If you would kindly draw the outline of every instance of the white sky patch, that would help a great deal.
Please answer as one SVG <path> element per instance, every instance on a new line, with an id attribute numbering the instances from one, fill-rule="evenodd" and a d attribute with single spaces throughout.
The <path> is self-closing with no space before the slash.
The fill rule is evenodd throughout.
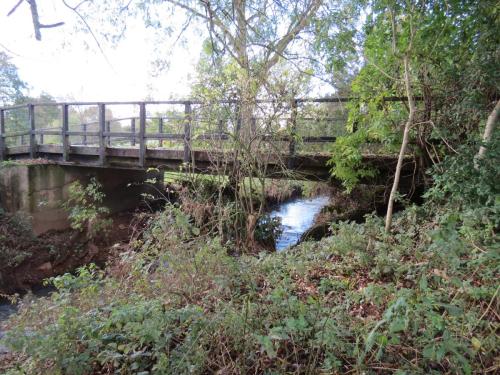
<path id="1" fill-rule="evenodd" d="M 190 42 L 189 50 L 179 45 L 172 49 L 172 41 L 168 41 L 162 46 L 155 45 L 152 31 L 145 28 L 141 20 L 134 20 L 129 24 L 126 36 L 114 49 L 99 38 L 109 63 L 100 52 L 90 34 L 73 32 L 77 20 L 75 14 L 63 6 L 59 0 L 49 0 L 39 1 L 39 12 L 42 23 L 66 22 L 64 26 L 52 29 L 42 29 L 42 41 L 35 41 L 31 16 L 28 4 L 23 4 L 9 17 L 5 16 L 17 1 L 11 0 L 1 0 L 0 5 L 0 49 L 8 53 L 12 58 L 12 62 L 18 67 L 21 78 L 31 86 L 30 94 L 35 96 L 44 91 L 61 100 L 74 99 L 80 101 L 130 101 L 148 99 L 162 100 L 172 98 L 185 98 L 189 96 L 192 75 L 200 54 L 203 37 L 187 35 Z M 170 60 L 170 67 L 157 76 L 153 76 L 151 63 L 157 56 L 162 54 L 157 48 L 165 48 L 165 56 Z"/>

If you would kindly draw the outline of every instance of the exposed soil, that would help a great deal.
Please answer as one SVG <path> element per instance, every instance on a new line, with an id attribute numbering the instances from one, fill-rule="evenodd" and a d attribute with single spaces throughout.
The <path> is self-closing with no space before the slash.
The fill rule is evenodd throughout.
<path id="1" fill-rule="evenodd" d="M 0 255 L 4 258 L 0 263 L 0 293 L 7 294 L 29 290 L 34 285 L 40 284 L 44 279 L 71 271 L 80 266 L 93 262 L 99 264 L 104 264 L 108 257 L 111 248 L 118 243 L 128 242 L 130 235 L 129 224 L 134 213 L 128 212 L 113 216 L 113 223 L 110 230 L 98 238 L 88 239 L 84 233 L 74 230 L 52 231 L 37 237 L 33 236 L 17 218 L 4 214 L 0 216 L 0 247 L 4 253 Z"/>

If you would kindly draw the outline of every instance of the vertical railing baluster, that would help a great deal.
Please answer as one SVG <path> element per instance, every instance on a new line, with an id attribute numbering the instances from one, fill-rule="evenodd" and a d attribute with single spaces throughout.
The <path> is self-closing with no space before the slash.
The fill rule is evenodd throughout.
<path id="1" fill-rule="evenodd" d="M 86 146 L 87 144 L 87 134 L 86 136 L 87 130 L 87 125 L 88 124 L 84 123 L 82 124 L 81 125 L 81 129 L 84 134 L 82 136 L 82 144 Z"/>
<path id="2" fill-rule="evenodd" d="M 187 101 L 185 104 L 185 108 L 184 131 L 184 157 L 183 159 L 185 163 L 189 163 L 191 159 L 191 131 L 192 113 L 191 102 Z"/>
<path id="3" fill-rule="evenodd" d="M 99 129 L 98 133 L 99 155 L 99 164 L 101 165 L 105 165 L 106 159 L 106 146 L 104 136 L 105 128 L 106 124 L 105 113 L 105 105 L 104 103 L 100 103 L 98 104 L 99 114 Z"/>
<path id="4" fill-rule="evenodd" d="M 158 132 L 161 134 L 163 134 L 163 119 L 160 115 L 158 122 Z M 161 137 L 159 140 L 159 147 L 163 147 L 163 140 Z"/>
<path id="5" fill-rule="evenodd" d="M 6 147 L 5 142 L 6 144 L 5 137 L 5 111 L 2 109 L 0 109 L 0 161 L 1 161 L 5 160 L 6 156 Z"/>
<path id="6" fill-rule="evenodd" d="M 291 107 L 290 127 L 290 136 L 289 151 L 288 168 L 291 169 L 294 167 L 294 161 L 296 153 L 296 143 L 297 121 L 297 99 L 293 99 Z"/>
<path id="7" fill-rule="evenodd" d="M 109 135 L 111 132 L 111 121 L 106 121 L 106 131 L 108 135 L 106 137 L 106 146 L 109 147 L 111 146 L 111 136 Z"/>
<path id="8" fill-rule="evenodd" d="M 131 139 L 131 146 L 135 146 L 136 142 L 136 123 L 135 118 L 131 118 L 131 133 L 133 137 Z"/>
<path id="9" fill-rule="evenodd" d="M 139 126 L 140 124 L 139 133 L 139 164 L 142 168 L 143 167 L 145 166 L 146 152 L 146 141 L 145 137 L 146 133 L 146 106 L 144 102 L 143 102 L 139 104 L 140 108 L 140 113 L 139 122 L 140 120 Z"/>
<path id="10" fill-rule="evenodd" d="M 69 138 L 68 134 L 69 124 L 69 111 L 68 104 L 62 104 L 62 122 L 61 133 L 62 153 L 63 161 L 66 162 L 69 160 Z"/>
<path id="11" fill-rule="evenodd" d="M 29 150 L 30 158 L 33 159 L 35 158 L 37 153 L 36 148 L 36 144 L 35 123 L 35 108 L 34 104 L 28 104 L 29 128 L 30 126 L 29 139 Z"/>

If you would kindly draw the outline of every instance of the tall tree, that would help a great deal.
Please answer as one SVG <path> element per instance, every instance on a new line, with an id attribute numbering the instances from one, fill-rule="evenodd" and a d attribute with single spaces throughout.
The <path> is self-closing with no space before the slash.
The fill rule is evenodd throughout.
<path id="1" fill-rule="evenodd" d="M 11 58 L 4 52 L 0 52 L 0 106 L 12 104 L 21 101 L 24 97 L 27 86 L 25 82 L 20 78 L 17 67 L 11 62 Z"/>

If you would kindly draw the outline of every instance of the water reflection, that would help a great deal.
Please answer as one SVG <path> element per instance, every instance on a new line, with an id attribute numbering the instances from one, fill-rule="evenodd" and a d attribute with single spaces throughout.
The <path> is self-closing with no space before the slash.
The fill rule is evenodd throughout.
<path id="1" fill-rule="evenodd" d="M 327 196 L 321 196 L 313 198 L 306 198 L 294 200 L 283 204 L 276 210 L 272 211 L 270 214 L 271 217 L 280 217 L 283 231 L 280 237 L 276 239 L 276 250 L 281 251 L 289 247 L 298 243 L 302 234 L 310 228 L 314 223 L 315 217 L 328 202 L 330 198 Z"/>

